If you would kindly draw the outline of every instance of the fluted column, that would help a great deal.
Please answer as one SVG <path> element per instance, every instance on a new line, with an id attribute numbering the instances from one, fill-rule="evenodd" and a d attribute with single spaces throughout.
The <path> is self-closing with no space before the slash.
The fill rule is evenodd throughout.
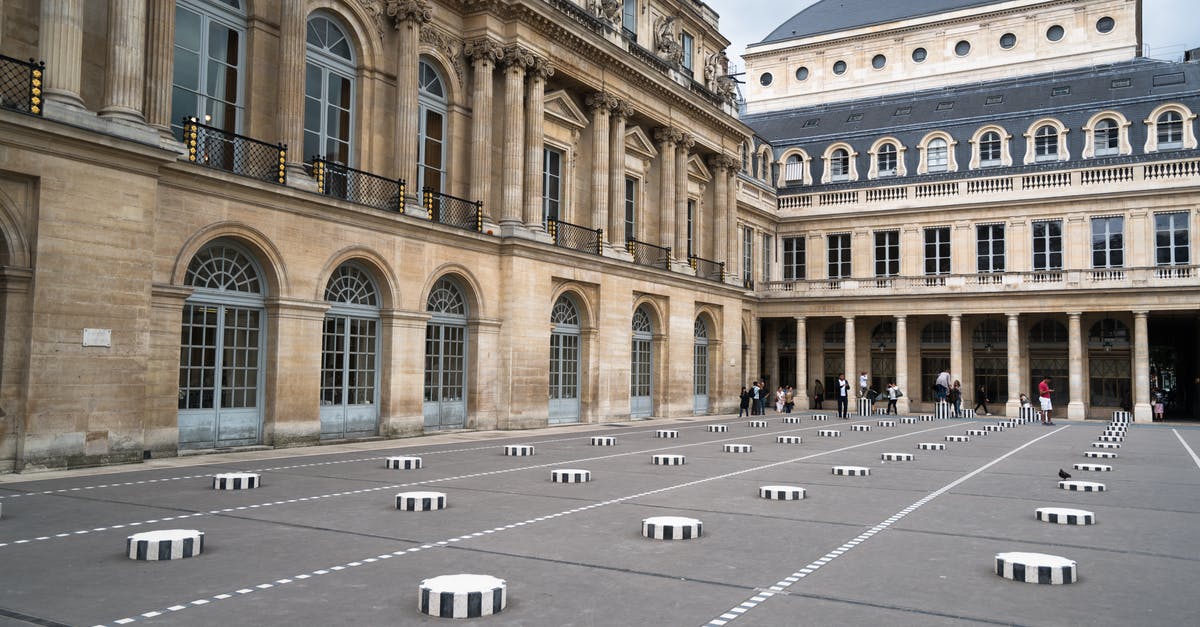
<path id="1" fill-rule="evenodd" d="M 485 213 L 490 217 L 493 206 L 491 194 L 493 173 L 492 169 L 493 131 L 492 127 L 494 102 L 493 73 L 497 62 L 503 58 L 503 49 L 500 44 L 489 39 L 482 39 L 466 43 L 463 54 L 473 62 L 473 86 L 471 131 L 472 141 L 470 153 L 471 172 L 469 192 L 469 199 L 482 201 Z"/>
<path id="2" fill-rule="evenodd" d="M 1148 337 L 1148 311 L 1134 311 L 1134 324 L 1133 352 L 1134 366 L 1133 370 L 1134 408 L 1134 420 L 1138 422 L 1151 422 L 1153 418 L 1150 395 L 1150 383 Z"/>
<path id="3" fill-rule="evenodd" d="M 553 69 L 545 59 L 535 58 L 526 73 L 527 95 L 526 99 L 525 146 L 526 157 L 524 179 L 525 180 L 523 221 L 529 229 L 542 229 L 542 206 L 544 194 L 543 166 L 544 150 L 544 101 L 546 80 L 553 74 Z"/>
<path id="4" fill-rule="evenodd" d="M 1020 395 L 1024 386 L 1021 374 L 1021 367 L 1020 362 L 1021 352 L 1019 326 L 1019 313 L 1008 313 L 1007 318 L 1007 336 L 1006 340 L 1008 376 L 1008 399 L 1006 405 L 1006 415 L 1010 417 L 1016 417 L 1018 413 Z"/>
<path id="5" fill-rule="evenodd" d="M 909 412 L 910 408 L 909 404 L 910 398 L 908 368 L 908 337 L 905 315 L 895 315 L 896 337 L 896 384 L 899 390 L 905 394 L 897 400 L 897 412 L 903 414 Z"/>
<path id="6" fill-rule="evenodd" d="M 108 7 L 108 48 L 107 63 L 104 78 L 104 103 L 99 113 L 102 117 L 120 119 L 143 124 L 143 92 L 145 83 L 142 76 L 145 68 L 146 44 L 146 0 L 110 0 Z"/>
<path id="7" fill-rule="evenodd" d="M 674 258 L 683 262 L 687 262 L 689 253 L 687 244 L 688 238 L 688 179 L 687 175 L 690 150 L 694 145 L 696 141 L 689 135 L 684 134 L 676 145 L 675 172 L 675 221 Z"/>
<path id="8" fill-rule="evenodd" d="M 618 102 L 612 110 L 610 122 L 609 157 L 609 199 L 608 222 L 606 229 L 606 241 L 616 247 L 624 247 L 624 195 L 625 173 L 625 137 L 627 121 L 634 109 L 626 102 Z"/>
<path id="9" fill-rule="evenodd" d="M 740 259 L 737 253 L 738 238 L 737 233 L 737 169 L 731 166 L 727 172 L 728 182 L 726 191 L 728 196 L 726 203 L 726 216 L 727 222 L 725 230 L 726 246 L 726 271 L 736 285 L 741 283 Z"/>
<path id="10" fill-rule="evenodd" d="M 163 139 L 171 139 L 171 101 L 173 77 L 173 69 L 175 14 L 175 0 L 149 0 L 147 18 L 146 84 L 144 92 L 144 113 L 147 123 L 158 131 Z"/>
<path id="11" fill-rule="evenodd" d="M 951 383 L 955 380 L 961 380 L 962 376 L 963 361 L 962 357 L 962 318 L 961 314 L 950 314 L 950 363 Z"/>
<path id="12" fill-rule="evenodd" d="M 851 399 L 855 397 L 859 390 L 858 377 L 858 373 L 856 361 L 856 351 L 855 316 L 845 316 L 844 337 L 844 365 L 847 382 L 850 384 L 851 392 L 847 395 Z M 855 406 L 851 404 L 850 411 L 855 411 Z"/>
<path id="13" fill-rule="evenodd" d="M 316 155 L 304 155 L 304 132 L 306 33 L 306 2 L 282 2 L 281 6 L 277 101 L 278 110 L 276 135 L 287 147 L 286 166 L 289 184 L 305 180 L 303 165 L 306 158 L 323 155 L 324 146 L 318 146 Z"/>
<path id="14" fill-rule="evenodd" d="M 418 96 L 419 66 L 419 39 L 421 26 L 432 20 L 432 10 L 427 0 L 389 0 L 386 10 L 388 15 L 393 18 L 398 37 L 396 72 L 397 72 L 397 90 L 395 147 L 398 176 L 408 182 L 408 195 L 419 195 L 417 169 L 419 115 Z"/>
<path id="15" fill-rule="evenodd" d="M 732 260 L 726 257 L 728 233 L 728 187 L 727 168 L 724 155 L 710 158 L 708 162 L 713 174 L 714 186 L 713 190 L 714 208 L 714 244 L 713 249 L 715 261 L 725 261 L 725 271 L 729 272 L 732 266 Z M 801 380 L 804 387 L 806 390 L 806 383 Z"/>
<path id="16" fill-rule="evenodd" d="M 503 61 L 505 65 L 505 98 L 504 145 L 503 150 L 504 160 L 502 186 L 502 203 L 499 222 L 501 226 L 513 227 L 522 224 L 523 212 L 523 195 L 522 188 L 524 169 L 524 109 L 525 71 L 533 57 L 526 51 L 515 46 L 506 49 Z"/>
<path id="17" fill-rule="evenodd" d="M 592 219 L 589 225 L 593 228 L 605 228 L 608 222 L 609 198 L 609 151 L 610 115 L 612 108 L 617 101 L 612 95 L 605 92 L 597 92 L 587 96 L 586 103 L 592 115 L 592 178 L 591 185 Z"/>
<path id="18" fill-rule="evenodd" d="M 1083 401 L 1084 389 L 1082 355 L 1081 312 L 1068 312 L 1068 329 L 1069 401 L 1067 407 L 1067 418 L 1073 420 L 1082 420 L 1086 418 L 1086 409 Z"/>
<path id="19" fill-rule="evenodd" d="M 42 0 L 39 27 L 39 57 L 47 63 L 43 79 L 43 96 L 47 104 L 59 104 L 78 109 L 85 109 L 81 96 L 81 74 L 83 37 L 82 12 L 82 0 Z"/>
<path id="20" fill-rule="evenodd" d="M 654 137 L 659 146 L 660 166 L 660 190 L 659 199 L 660 229 L 660 238 L 659 245 L 666 247 L 672 246 L 674 242 L 675 222 L 674 208 L 675 204 L 675 146 L 680 136 L 678 131 L 668 128 L 660 128 L 655 130 Z"/>
<path id="21" fill-rule="evenodd" d="M 807 335 L 806 318 L 798 315 L 795 319 L 796 329 L 796 340 L 795 353 L 796 357 L 795 372 L 795 398 L 802 399 L 808 399 L 807 379 L 808 381 L 807 358 Z"/>

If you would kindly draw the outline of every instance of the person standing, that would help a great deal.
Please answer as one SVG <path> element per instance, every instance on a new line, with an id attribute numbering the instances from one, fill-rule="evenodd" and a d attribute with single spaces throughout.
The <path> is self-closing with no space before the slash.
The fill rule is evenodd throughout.
<path id="1" fill-rule="evenodd" d="M 795 404 L 795 392 L 793 386 L 788 385 L 785 390 L 784 407 L 784 413 L 791 414 Z"/>
<path id="2" fill-rule="evenodd" d="M 1052 405 L 1051 400 L 1051 394 L 1054 390 L 1051 387 L 1051 378 L 1047 376 L 1038 384 L 1039 397 L 1042 413 L 1042 424 L 1047 425 L 1054 425 L 1051 418 Z"/>
<path id="3" fill-rule="evenodd" d="M 1153 421 L 1164 421 L 1165 405 L 1165 395 L 1162 389 L 1155 386 L 1151 391 L 1151 395 L 1153 403 Z"/>
<path id="4" fill-rule="evenodd" d="M 757 415 L 759 412 L 759 405 L 761 390 L 759 382 L 756 379 L 752 384 L 750 391 L 750 415 Z"/>
<path id="5" fill-rule="evenodd" d="M 843 419 L 848 419 L 848 404 L 850 384 L 846 379 L 844 373 L 839 374 L 837 383 L 838 387 L 837 394 L 837 400 L 838 416 Z"/>
<path id="6" fill-rule="evenodd" d="M 859 398 L 865 398 L 869 387 L 869 379 L 867 371 L 861 371 L 859 378 Z"/>
<path id="7" fill-rule="evenodd" d="M 775 394 L 775 405 L 777 413 L 783 413 L 784 409 L 786 393 L 782 385 L 777 390 Z"/>
<path id="8" fill-rule="evenodd" d="M 750 405 L 751 397 L 750 393 L 746 387 L 742 386 L 739 398 L 739 412 L 738 417 L 746 416 L 750 416 Z"/>
<path id="9" fill-rule="evenodd" d="M 978 411 L 981 406 L 985 415 L 990 416 L 992 415 L 988 409 L 987 404 L 990 400 L 987 394 L 987 389 L 985 383 L 980 383 L 976 393 L 977 403 L 974 409 Z"/>
<path id="10" fill-rule="evenodd" d="M 886 412 L 888 414 L 897 414 L 897 400 L 899 391 L 897 385 L 893 382 L 888 384 L 886 393 L 887 393 L 888 402 Z"/>
<path id="11" fill-rule="evenodd" d="M 943 402 L 946 400 L 950 385 L 950 375 L 947 370 L 943 370 L 937 377 L 934 385 L 935 391 L 935 400 L 938 402 Z"/>
<path id="12" fill-rule="evenodd" d="M 813 401 L 816 409 L 823 409 L 823 403 L 825 392 L 824 386 L 820 379 L 814 379 L 814 386 Z"/>
<path id="13" fill-rule="evenodd" d="M 962 396 L 961 383 L 956 379 L 947 393 L 947 400 L 953 407 L 954 418 L 961 418 L 961 404 Z"/>

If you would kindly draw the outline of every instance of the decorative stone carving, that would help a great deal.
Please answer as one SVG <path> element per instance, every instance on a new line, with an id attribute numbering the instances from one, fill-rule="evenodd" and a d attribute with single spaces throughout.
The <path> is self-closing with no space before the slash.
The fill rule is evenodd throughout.
<path id="1" fill-rule="evenodd" d="M 689 151 L 695 146 L 696 142 L 695 138 L 690 134 L 684 133 L 681 131 L 676 131 L 678 135 L 677 145 L 685 151 Z"/>
<path id="2" fill-rule="evenodd" d="M 442 52 L 451 62 L 459 83 L 463 85 L 466 70 L 463 52 L 463 45 L 460 40 L 428 24 L 424 24 L 420 30 L 420 41 Z"/>
<path id="3" fill-rule="evenodd" d="M 414 21 L 421 25 L 432 21 L 432 8 L 428 0 L 387 0 L 386 11 L 387 16 L 393 18 L 397 30 L 403 22 Z"/>
<path id="4" fill-rule="evenodd" d="M 487 60 L 494 64 L 499 62 L 504 56 L 505 51 L 501 44 L 491 39 L 484 38 L 475 40 L 466 43 L 463 48 L 463 56 L 476 61 Z"/>
<path id="5" fill-rule="evenodd" d="M 387 20 L 386 20 L 384 3 L 380 0 L 358 0 L 363 9 L 370 17 L 375 26 L 377 35 L 381 41 L 386 31 Z"/>
<path id="6" fill-rule="evenodd" d="M 527 69 L 527 74 L 531 76 L 535 76 L 544 80 L 549 78 L 553 75 L 555 71 L 550 61 L 544 58 L 535 56 L 531 62 Z"/>
<path id="7" fill-rule="evenodd" d="M 613 95 L 607 92 L 595 92 L 586 97 L 585 105 L 591 110 L 611 110 L 620 103 L 620 100 Z"/>
<path id="8" fill-rule="evenodd" d="M 506 66 L 515 66 L 526 69 L 534 65 L 537 58 L 533 53 L 526 49 L 519 46 L 507 46 L 504 50 L 503 64 Z"/>
<path id="9" fill-rule="evenodd" d="M 738 160 L 732 156 L 721 154 L 709 158 L 708 162 L 709 166 L 719 174 L 730 169 L 736 168 L 738 164 Z"/>
<path id="10" fill-rule="evenodd" d="M 664 16 L 657 18 L 654 25 L 655 37 L 655 46 L 659 56 L 669 61 L 678 63 L 682 57 L 682 48 L 674 28 L 675 16 Z"/>
<path id="11" fill-rule="evenodd" d="M 703 71 L 704 84 L 711 91 L 717 91 L 717 78 L 728 76 L 728 57 L 725 51 L 723 50 L 709 54 L 705 61 Z"/>
<path id="12" fill-rule="evenodd" d="M 613 105 L 611 114 L 613 118 L 620 118 L 628 120 L 632 116 L 634 111 L 633 107 L 629 102 L 622 100 L 617 100 L 617 102 Z"/>
<path id="13" fill-rule="evenodd" d="M 673 145 L 678 143 L 683 140 L 684 136 L 683 132 L 677 129 L 670 127 L 661 127 L 654 130 L 653 136 L 656 143 Z"/>
<path id="14" fill-rule="evenodd" d="M 594 9 L 597 15 L 602 18 L 615 25 L 621 22 L 622 8 L 623 4 L 621 0 L 597 0 L 594 5 Z"/>

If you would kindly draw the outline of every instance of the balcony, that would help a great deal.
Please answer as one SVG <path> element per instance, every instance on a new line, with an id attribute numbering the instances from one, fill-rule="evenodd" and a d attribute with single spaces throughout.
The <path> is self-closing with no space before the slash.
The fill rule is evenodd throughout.
<path id="1" fill-rule="evenodd" d="M 548 231 L 555 246 L 598 255 L 602 255 L 603 230 L 589 228 L 559 220 L 549 220 L 547 224 Z"/>
<path id="2" fill-rule="evenodd" d="M 644 266 L 660 268 L 666 270 L 670 270 L 671 260 L 671 248 L 658 246 L 644 242 L 640 242 L 636 240 L 631 239 L 627 241 L 627 250 L 632 256 L 635 264 Z"/>
<path id="3" fill-rule="evenodd" d="M 725 266 L 724 262 L 719 262 L 698 257 L 693 255 L 688 258 L 689 264 L 696 274 L 697 277 L 724 283 L 725 277 Z"/>
<path id="4" fill-rule="evenodd" d="M 188 160 L 199 165 L 263 181 L 281 184 L 286 184 L 286 172 L 285 168 L 286 148 L 283 144 L 272 144 L 203 124 L 193 117 L 183 119 L 183 139 L 188 151 Z"/>
<path id="5" fill-rule="evenodd" d="M 929 295 L 944 296 L 951 294 L 997 294 L 1030 293 L 1060 290 L 1093 290 L 1187 288 L 1200 287 L 1200 265 L 1176 265 L 1151 267 L 1059 270 L 969 274 L 821 279 L 762 282 L 759 296 L 766 298 L 845 298 L 849 296 L 898 296 L 908 297 Z"/>
<path id="6" fill-rule="evenodd" d="M 44 71 L 44 63 L 35 62 L 31 59 L 27 62 L 0 55 L 0 108 L 38 116 L 42 115 L 42 78 Z"/>
<path id="7" fill-rule="evenodd" d="M 428 219 L 433 222 L 467 230 L 478 232 L 483 232 L 483 216 L 482 201 L 472 201 L 437 192 L 429 188 L 423 188 L 422 193 L 422 206 L 426 210 Z"/>
<path id="8" fill-rule="evenodd" d="M 402 212 L 406 186 L 404 180 L 387 178 L 353 168 L 315 156 L 309 167 L 312 175 L 317 181 L 318 192 L 324 195 L 394 213 Z"/>

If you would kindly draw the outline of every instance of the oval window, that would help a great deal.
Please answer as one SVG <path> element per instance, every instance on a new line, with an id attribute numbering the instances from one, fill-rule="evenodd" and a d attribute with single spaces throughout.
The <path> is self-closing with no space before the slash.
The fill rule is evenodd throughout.
<path id="1" fill-rule="evenodd" d="M 771 73 L 767 72 L 768 73 L 763 73 L 760 77 L 760 84 L 765 87 L 770 85 L 773 81 L 773 77 Z"/>
<path id="2" fill-rule="evenodd" d="M 1115 20 L 1110 17 L 1106 16 L 1099 19 L 1096 24 L 1096 29 L 1101 33 L 1110 33 L 1115 27 Z"/>
<path id="3" fill-rule="evenodd" d="M 1016 44 L 1017 39 L 1015 34 L 1011 33 L 1006 33 L 1000 37 L 999 43 L 1001 48 L 1007 50 L 1012 49 Z"/>
<path id="4" fill-rule="evenodd" d="M 1061 25 L 1052 25 L 1047 31 L 1046 36 L 1048 40 L 1055 42 L 1059 41 L 1063 38 L 1065 31 Z"/>
<path id="5" fill-rule="evenodd" d="M 918 47 L 912 51 L 912 58 L 914 62 L 920 63 L 925 61 L 927 57 L 927 53 L 926 49 L 922 47 Z"/>
<path id="6" fill-rule="evenodd" d="M 955 46 L 954 50 L 956 55 L 960 57 L 966 57 L 970 52 L 971 48 L 971 44 L 965 40 L 960 40 Z"/>
<path id="7" fill-rule="evenodd" d="M 845 61 L 841 60 L 835 62 L 833 66 L 833 72 L 837 75 L 841 75 L 845 73 L 847 69 L 847 65 Z"/>
<path id="8" fill-rule="evenodd" d="M 873 57 L 872 62 L 872 66 L 876 69 L 883 69 L 886 65 L 886 58 L 883 54 L 878 54 Z"/>
<path id="9" fill-rule="evenodd" d="M 806 80 L 809 76 L 809 69 L 802 66 L 796 70 L 795 76 L 798 81 L 802 81 Z"/>

